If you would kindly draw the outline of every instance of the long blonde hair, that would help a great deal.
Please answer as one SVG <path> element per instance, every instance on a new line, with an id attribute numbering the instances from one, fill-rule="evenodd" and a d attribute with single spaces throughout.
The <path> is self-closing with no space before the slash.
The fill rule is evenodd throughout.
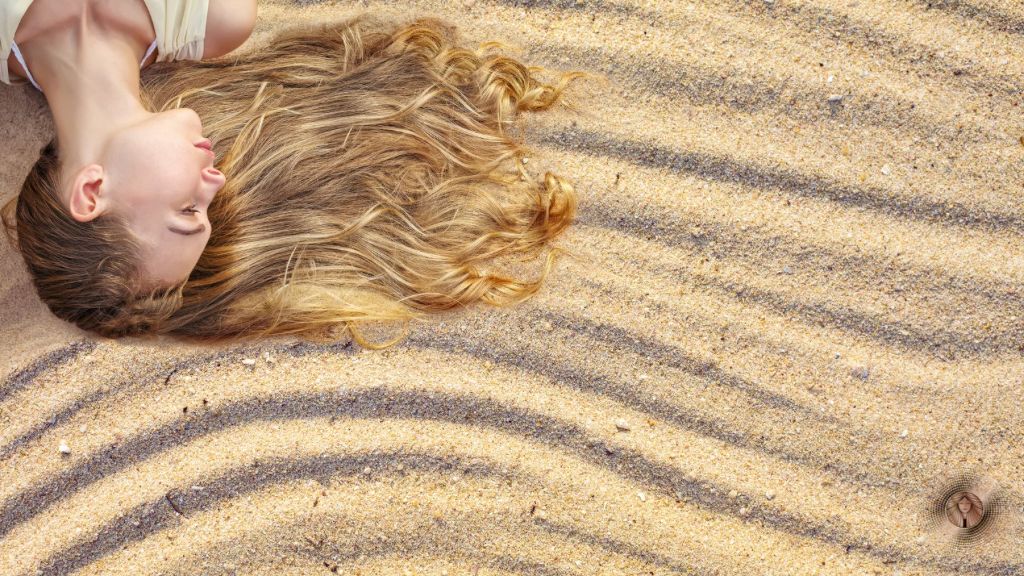
<path id="1" fill-rule="evenodd" d="M 526 281 L 479 270 L 483 262 L 500 255 L 537 252 L 564 230 L 574 218 L 578 200 L 572 184 L 548 171 L 538 183 L 525 170 L 521 158 L 531 150 L 511 133 L 520 112 L 552 108 L 572 80 L 589 75 L 579 71 L 561 73 L 551 85 L 537 79 L 542 70 L 500 53 L 501 43 L 488 42 L 475 51 L 460 46 L 454 25 L 426 16 L 402 25 L 366 13 L 343 21 L 296 26 L 279 33 L 268 45 L 211 61 L 154 63 L 142 78 L 142 103 L 152 111 L 187 106 L 200 114 L 228 181 L 208 209 L 213 234 L 188 280 L 173 286 L 141 291 L 139 251 L 124 220 L 110 213 L 83 224 L 70 218 L 59 199 L 60 158 L 55 139 L 46 144 L 17 197 L 3 208 L 4 228 L 23 256 L 39 296 L 58 317 L 108 337 L 165 333 L 203 341 L 290 334 L 317 341 L 334 340 L 336 327 L 347 327 L 360 346 L 383 349 L 406 336 L 409 322 L 427 312 L 480 302 L 510 306 L 535 294 L 562 248 L 551 247 L 538 280 Z M 404 321 L 406 330 L 390 342 L 374 345 L 361 336 L 355 322 Z"/>

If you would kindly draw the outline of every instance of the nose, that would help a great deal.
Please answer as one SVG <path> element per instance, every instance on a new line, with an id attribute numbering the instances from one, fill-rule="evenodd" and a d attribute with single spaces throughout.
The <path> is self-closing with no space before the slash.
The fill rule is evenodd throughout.
<path id="1" fill-rule="evenodd" d="M 206 191 L 206 196 L 205 200 L 207 203 L 211 202 L 216 193 L 223 187 L 226 181 L 225 175 L 218 170 L 211 167 L 203 170 L 203 178 L 208 184 L 205 189 Z"/>

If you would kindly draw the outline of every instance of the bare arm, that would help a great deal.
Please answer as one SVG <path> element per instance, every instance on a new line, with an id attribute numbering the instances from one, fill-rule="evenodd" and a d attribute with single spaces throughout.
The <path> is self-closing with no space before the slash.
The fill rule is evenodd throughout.
<path id="1" fill-rule="evenodd" d="M 243 44 L 250 36 L 254 28 L 257 17 L 257 0 L 209 0 L 203 58 L 216 58 L 229 53 Z"/>

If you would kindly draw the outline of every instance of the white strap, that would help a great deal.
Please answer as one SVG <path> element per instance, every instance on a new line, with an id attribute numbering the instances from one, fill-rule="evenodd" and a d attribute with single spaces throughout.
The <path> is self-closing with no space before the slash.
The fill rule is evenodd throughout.
<path id="1" fill-rule="evenodd" d="M 157 40 L 154 40 L 149 47 L 145 55 L 140 63 L 140 70 L 143 66 L 143 65 L 150 55 L 156 49 L 157 45 Z"/>
<path id="2" fill-rule="evenodd" d="M 12 39 L 12 50 L 14 53 L 16 58 L 26 73 L 31 84 L 36 87 L 36 89 L 42 92 L 41 87 L 36 83 L 29 70 L 22 55 L 15 42 Z"/>
<path id="3" fill-rule="evenodd" d="M 15 42 L 12 41 L 12 50 L 16 58 L 26 73 L 30 82 L 35 88 L 41 92 L 44 92 L 34 79 L 22 55 Z M 142 68 L 145 62 L 157 47 L 157 42 L 155 39 L 149 46 L 145 55 L 140 63 L 140 69 Z"/>

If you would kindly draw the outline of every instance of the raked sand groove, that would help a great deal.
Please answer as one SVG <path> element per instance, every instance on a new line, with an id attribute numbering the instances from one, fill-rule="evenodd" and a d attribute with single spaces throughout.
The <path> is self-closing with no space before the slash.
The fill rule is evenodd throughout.
<path id="1" fill-rule="evenodd" d="M 560 259 L 541 294 L 515 309 L 480 307 L 437 316 L 392 350 L 367 351 L 348 341 L 319 346 L 283 338 L 215 347 L 94 338 L 56 320 L 37 299 L 17 254 L 3 242 L 0 264 L 0 574 L 700 574 L 1024 574 L 1024 309 L 1024 139 L 1024 5 L 1016 0 L 534 1 L 260 2 L 260 22 L 247 48 L 291 23 L 345 17 L 363 10 L 444 17 L 458 23 L 468 44 L 496 39 L 519 47 L 527 64 L 595 72 L 608 80 L 568 94 L 580 108 L 525 117 L 531 174 L 554 171 L 571 179 L 581 196 L 578 220 L 558 242 L 574 254 Z M 52 128 L 43 97 L 29 88 L 0 89 L 0 137 L 5 142 L 0 201 L 13 196 Z M 982 475 L 1003 487 L 996 525 L 967 546 L 927 521 L 927 506 L 960 472 Z M 538 268 L 515 264 L 529 278 Z"/>

